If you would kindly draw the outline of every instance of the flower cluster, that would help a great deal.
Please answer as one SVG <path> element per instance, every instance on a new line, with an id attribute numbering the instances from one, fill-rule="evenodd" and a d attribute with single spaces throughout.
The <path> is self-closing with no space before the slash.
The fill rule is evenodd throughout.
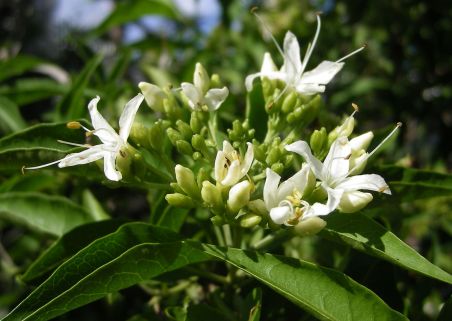
<path id="1" fill-rule="evenodd" d="M 287 31 L 281 52 L 285 62 L 279 70 L 268 52 L 264 55 L 261 71 L 247 76 L 244 84 L 248 91 L 253 91 L 253 81 L 260 77 L 267 115 L 267 134 L 258 136 L 252 125 L 262 120 L 247 118 L 242 122 L 236 119 L 227 133 L 222 131 L 218 115 L 220 106 L 226 102 L 229 92 L 216 74 L 210 76 L 200 63 L 196 64 L 192 83 L 184 82 L 177 88 L 170 87 L 164 88 L 145 82 L 138 84 L 141 92 L 126 105 L 119 121 L 118 135 L 97 111 L 98 96 L 87 105 L 94 130 L 90 130 L 78 123 L 71 124 L 85 129 L 88 135 L 96 135 L 102 143 L 98 145 L 76 145 L 87 149 L 49 164 L 27 168 L 34 169 L 57 163 L 60 168 L 103 160 L 105 176 L 112 181 L 128 180 L 143 181 L 143 171 L 139 172 L 135 168 L 143 168 L 154 177 L 153 183 L 169 184 L 174 192 L 166 194 L 166 200 L 172 206 L 189 208 L 202 207 L 209 209 L 213 223 L 219 225 L 227 224 L 250 228 L 258 225 L 274 228 L 292 228 L 304 234 L 319 232 L 326 224 L 322 217 L 336 211 L 351 213 L 361 210 L 374 198 L 370 192 L 391 193 L 386 181 L 378 174 L 363 174 L 368 158 L 376 151 L 366 152 L 374 135 L 370 132 L 351 138 L 355 124 L 354 113 L 329 132 L 324 126 L 311 132 L 308 127 L 317 117 L 319 109 L 324 108 L 319 93 L 325 92 L 325 87 L 343 67 L 345 59 L 363 49 L 363 47 L 336 61 L 324 61 L 310 71 L 305 71 L 320 33 L 321 21 L 317 15 L 317 29 L 312 43 L 301 61 L 299 44 L 293 32 Z M 131 127 L 138 108 L 144 99 L 158 119 L 151 124 L 137 122 Z M 143 166 L 134 166 L 122 160 L 133 154 L 133 161 L 142 161 Z M 128 143 L 129 134 L 134 146 Z M 256 104 L 252 108 L 265 108 Z M 175 149 L 180 156 L 173 155 Z"/>

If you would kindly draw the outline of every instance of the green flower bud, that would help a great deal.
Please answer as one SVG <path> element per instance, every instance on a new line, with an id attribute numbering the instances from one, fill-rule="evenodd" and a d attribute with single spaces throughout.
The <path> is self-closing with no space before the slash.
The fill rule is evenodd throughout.
<path id="1" fill-rule="evenodd" d="M 212 74 L 211 79 L 211 88 L 218 88 L 223 87 L 223 83 L 222 83 L 220 78 L 218 74 Z"/>
<path id="2" fill-rule="evenodd" d="M 185 140 L 189 140 L 192 137 L 193 133 L 189 125 L 180 119 L 176 121 L 176 125 L 178 130 L 184 138 Z"/>
<path id="3" fill-rule="evenodd" d="M 182 189 L 185 193 L 193 198 L 199 198 L 200 195 L 200 191 L 195 179 L 195 177 L 193 173 L 190 169 L 185 167 L 178 164 L 175 168 L 176 180 L 178 184 Z"/>
<path id="4" fill-rule="evenodd" d="M 198 160 L 202 159 L 203 157 L 203 156 L 199 151 L 198 153 L 197 151 L 193 153 L 192 156 L 193 160 L 197 161 Z"/>
<path id="5" fill-rule="evenodd" d="M 269 164 L 273 164 L 277 162 L 278 162 L 282 155 L 280 150 L 279 147 L 274 147 L 270 149 L 266 158 L 266 163 Z"/>
<path id="6" fill-rule="evenodd" d="M 190 124 L 191 130 L 195 133 L 200 133 L 202 129 L 204 126 L 203 121 L 201 115 L 203 114 L 198 111 L 194 111 L 191 113 Z"/>
<path id="7" fill-rule="evenodd" d="M 137 144 L 145 148 L 149 148 L 150 147 L 150 143 L 149 139 L 150 129 L 145 127 L 142 123 L 135 121 L 132 126 L 129 136 L 129 138 L 135 142 Z"/>
<path id="8" fill-rule="evenodd" d="M 204 154 L 208 154 L 208 151 L 207 146 L 205 140 L 201 135 L 197 134 L 193 135 L 193 136 L 191 140 L 192 144 L 192 145 L 196 150 L 200 151 Z"/>
<path id="9" fill-rule="evenodd" d="M 211 207 L 215 210 L 220 212 L 224 205 L 222 197 L 221 192 L 218 188 L 209 181 L 204 181 L 202 184 L 201 195 L 203 200 Z"/>
<path id="10" fill-rule="evenodd" d="M 138 153 L 138 151 L 134 149 L 131 145 L 127 144 L 125 146 L 121 148 L 120 152 L 118 157 L 116 157 L 116 169 L 121 173 L 123 178 L 126 178 L 130 176 L 131 172 L 131 168 L 133 160 L 134 153 Z"/>
<path id="11" fill-rule="evenodd" d="M 218 215 L 216 215 L 210 218 L 210 219 L 212 223 L 213 224 L 217 226 L 221 226 L 225 224 L 226 224 L 226 222 L 224 218 Z"/>
<path id="12" fill-rule="evenodd" d="M 181 110 L 174 100 L 170 99 L 164 99 L 163 102 L 164 110 L 168 117 L 169 118 L 173 121 L 175 121 L 181 118 L 182 118 Z"/>
<path id="13" fill-rule="evenodd" d="M 191 208 L 195 207 L 193 200 L 189 197 L 185 195 L 178 193 L 171 193 L 173 194 L 168 194 L 164 197 L 171 206 L 186 208 Z"/>
<path id="14" fill-rule="evenodd" d="M 158 151 L 162 150 L 163 144 L 162 139 L 164 136 L 164 132 L 162 124 L 160 121 L 155 123 L 150 127 L 149 132 L 149 142 L 152 148 L 153 148 Z"/>
<path id="15" fill-rule="evenodd" d="M 294 108 L 297 101 L 298 96 L 296 92 L 294 91 L 292 91 L 284 98 L 281 109 L 283 113 L 287 113 L 291 112 Z"/>
<path id="16" fill-rule="evenodd" d="M 184 140 L 178 140 L 176 143 L 176 149 L 177 149 L 179 153 L 192 156 L 191 155 L 193 154 L 193 150 L 191 144 Z"/>
<path id="17" fill-rule="evenodd" d="M 300 221 L 294 228 L 294 232 L 299 235 L 304 236 L 312 235 L 316 234 L 322 230 L 326 225 L 326 222 L 322 219 L 318 217 L 312 217 L 305 220 Z"/>
<path id="18" fill-rule="evenodd" d="M 182 135 L 176 130 L 172 128 L 169 128 L 166 130 L 167 134 L 167 135 L 174 147 L 175 145 L 176 147 L 177 141 L 183 141 L 184 139 Z"/>
<path id="19" fill-rule="evenodd" d="M 373 131 L 368 132 L 360 135 L 350 140 L 350 145 L 352 149 L 352 153 L 356 153 L 367 150 L 374 136 Z"/>
<path id="20" fill-rule="evenodd" d="M 262 217 L 258 215 L 251 213 L 247 213 L 249 214 L 242 215 L 239 219 L 239 223 L 241 227 L 246 228 L 252 228 L 258 225 L 259 225 L 262 220 Z"/>
<path id="21" fill-rule="evenodd" d="M 247 180 L 236 184 L 230 189 L 227 204 L 228 208 L 232 213 L 236 213 L 242 208 L 247 205 L 249 201 L 252 188 L 252 184 Z"/>
<path id="22" fill-rule="evenodd" d="M 173 182 L 169 184 L 171 185 L 170 186 L 175 192 L 183 194 L 184 192 L 181 187 L 180 187 L 178 183 Z"/>
<path id="23" fill-rule="evenodd" d="M 196 63 L 194 74 L 194 79 L 193 77 L 195 87 L 199 88 L 200 89 L 202 93 L 206 93 L 209 90 L 210 86 L 210 80 L 207 72 L 200 62 Z"/>
<path id="24" fill-rule="evenodd" d="M 264 201 L 260 199 L 255 200 L 251 201 L 250 201 L 247 206 L 251 212 L 257 213 L 257 214 L 262 216 L 267 215 L 268 212 L 266 207 Z"/>
<path id="25" fill-rule="evenodd" d="M 276 163 L 272 165 L 271 164 L 271 169 L 278 174 L 281 175 L 284 170 L 284 165 L 282 163 L 278 162 L 279 163 Z"/>
<path id="26" fill-rule="evenodd" d="M 257 143 L 253 142 L 254 155 L 255 159 L 259 161 L 260 162 L 265 162 L 266 154 L 266 149 L 264 145 L 260 145 L 256 142 Z"/>
<path id="27" fill-rule="evenodd" d="M 326 130 L 323 126 L 320 130 L 315 130 L 312 134 L 310 138 L 310 145 L 314 155 L 318 157 L 318 156 L 323 154 L 324 151 L 327 147 L 327 143 L 328 139 Z"/>
<path id="28" fill-rule="evenodd" d="M 198 174 L 196 179 L 197 181 L 198 186 L 202 186 L 204 181 L 208 181 L 210 177 L 209 173 L 210 171 L 211 170 L 205 167 L 201 167 L 198 171 Z"/>
<path id="29" fill-rule="evenodd" d="M 143 94 L 146 102 L 149 107 L 155 111 L 160 112 L 164 112 L 164 107 L 163 102 L 167 97 L 166 93 L 161 89 L 157 86 L 149 83 L 143 82 L 139 82 L 138 86 Z"/>
<path id="30" fill-rule="evenodd" d="M 339 204 L 338 208 L 341 212 L 346 213 L 353 213 L 358 211 L 365 207 L 373 198 L 372 194 L 364 192 L 356 191 L 354 192 L 344 193 Z"/>

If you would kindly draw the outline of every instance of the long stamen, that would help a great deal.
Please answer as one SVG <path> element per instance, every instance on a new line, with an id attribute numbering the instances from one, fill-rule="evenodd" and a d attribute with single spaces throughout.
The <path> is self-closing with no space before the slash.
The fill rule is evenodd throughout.
<path id="1" fill-rule="evenodd" d="M 272 40 L 277 48 L 279 52 L 282 56 L 284 59 L 284 53 L 282 49 L 274 37 L 272 33 L 268 27 L 263 20 L 256 12 L 258 9 L 258 7 L 253 7 L 251 10 L 251 12 L 259 21 L 270 36 Z"/>
<path id="2" fill-rule="evenodd" d="M 338 131 L 340 134 L 343 130 L 345 126 L 346 127 L 350 121 L 352 121 L 353 118 L 356 113 L 359 112 L 359 106 L 357 104 L 353 103 L 352 102 L 352 106 L 354 109 L 353 113 L 345 120 L 341 126 Z"/>
<path id="3" fill-rule="evenodd" d="M 75 121 L 71 121 L 66 124 L 67 128 L 72 129 L 78 129 L 82 128 L 86 131 L 88 132 L 91 131 L 91 130 L 84 126 L 79 122 Z"/>
<path id="4" fill-rule="evenodd" d="M 348 58 L 365 49 L 366 47 L 366 45 L 363 45 L 363 46 L 350 53 L 336 61 L 336 63 L 339 63 Z"/>
<path id="5" fill-rule="evenodd" d="M 62 140 L 57 140 L 57 142 L 65 144 L 72 146 L 87 148 L 92 147 L 92 145 L 88 144 L 82 144 L 74 143 Z"/>
<path id="6" fill-rule="evenodd" d="M 22 167 L 22 172 L 24 172 L 24 170 L 31 170 L 38 169 L 50 166 L 58 163 L 62 161 L 60 160 L 59 160 L 49 163 L 37 166 L 31 167 Z"/>
<path id="7" fill-rule="evenodd" d="M 321 26 L 320 12 L 316 14 L 317 22 L 317 27 L 315 35 L 311 45 L 309 46 L 308 47 L 307 51 L 303 60 L 302 65 L 301 71 L 299 75 L 300 78 L 306 67 L 312 53 L 314 49 L 320 32 Z"/>

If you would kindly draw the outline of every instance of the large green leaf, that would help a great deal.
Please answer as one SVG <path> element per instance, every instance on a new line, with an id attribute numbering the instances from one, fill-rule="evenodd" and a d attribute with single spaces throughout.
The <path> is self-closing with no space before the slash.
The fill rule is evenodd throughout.
<path id="1" fill-rule="evenodd" d="M 101 64 L 103 57 L 102 55 L 97 55 L 88 61 L 83 69 L 77 77 L 72 86 L 70 90 L 65 94 L 63 98 L 60 102 L 57 107 L 58 117 L 62 117 L 62 119 L 71 120 L 77 119 L 83 117 L 86 113 L 86 106 L 84 103 L 84 93 L 92 76 L 97 67 Z"/>
<path id="2" fill-rule="evenodd" d="M 379 171 L 388 181 L 395 197 L 397 197 L 403 201 L 411 201 L 423 198 L 442 196 L 452 196 L 452 175 L 435 172 L 427 170 L 422 170 L 411 168 L 407 168 L 396 166 L 384 166 L 379 169 Z"/>
<path id="3" fill-rule="evenodd" d="M 90 221 L 90 216 L 83 208 L 65 198 L 57 196 L 51 196 L 37 193 L 19 192 L 12 192 L 0 194 L 0 217 L 9 219 L 40 231 L 52 234 L 53 235 L 60 236 L 77 226 L 86 223 Z"/>
<path id="4" fill-rule="evenodd" d="M 169 0 L 138 0 L 131 2 L 120 2 L 116 4 L 116 8 L 114 10 L 94 31 L 95 34 L 101 34 L 113 27 L 132 21 L 136 20 L 146 15 L 159 15 L 171 18 L 175 18 L 179 17 L 173 1 Z"/>
<path id="5" fill-rule="evenodd" d="M 21 278 L 22 281 L 29 283 L 41 278 L 46 275 L 70 257 L 95 240 L 108 234 L 112 233 L 125 223 L 125 220 L 107 220 L 103 221 L 90 223 L 79 226 L 70 231 L 57 240 L 46 251 L 41 254 L 39 258 L 34 261 L 26 271 Z"/>
<path id="6" fill-rule="evenodd" d="M 4 125 L 1 127 L 5 127 L 10 132 L 17 131 L 21 130 L 27 126 L 24 120 L 21 115 L 17 105 L 13 102 L 5 97 L 0 96 L 0 125 Z"/>
<path id="7" fill-rule="evenodd" d="M 452 284 L 452 276 L 426 259 L 388 230 L 373 220 L 364 215 L 356 214 L 333 214 L 326 217 L 327 225 L 318 235 L 336 241 L 350 245 L 356 249 L 375 256 L 393 263 L 402 267 L 445 282 Z"/>
<path id="8" fill-rule="evenodd" d="M 6 321 L 21 320 L 45 321 L 103 297 L 110 293 L 123 289 L 166 272 L 174 270 L 189 264 L 206 260 L 210 257 L 182 241 L 176 234 L 169 230 L 155 227 L 142 223 L 131 223 L 122 226 L 118 231 L 98 239 L 72 257 L 63 264 L 43 283 L 2 320 Z"/>
<path id="9" fill-rule="evenodd" d="M 204 251 L 245 271 L 318 318 L 322 320 L 354 320 L 358 321 L 375 320 L 384 321 L 407 320 L 404 316 L 388 307 L 378 296 L 371 291 L 340 272 L 303 261 L 287 257 L 232 248 L 222 248 L 210 245 L 202 245 Z"/>
<path id="10" fill-rule="evenodd" d="M 0 81 L 7 79 L 11 77 L 19 75 L 35 67 L 43 62 L 43 61 L 37 58 L 31 56 L 22 55 L 6 60 L 0 60 Z"/>

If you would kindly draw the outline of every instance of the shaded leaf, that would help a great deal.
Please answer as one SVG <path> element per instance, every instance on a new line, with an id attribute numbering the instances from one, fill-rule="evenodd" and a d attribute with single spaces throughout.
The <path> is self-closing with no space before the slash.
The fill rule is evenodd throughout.
<path id="1" fill-rule="evenodd" d="M 23 55 L 22 55 L 6 60 L 0 60 L 0 71 L 1 69 L 0 77 L 0 81 L 22 74 L 27 71 L 35 67 L 43 62 L 43 61 L 35 57 Z"/>
<path id="2" fill-rule="evenodd" d="M 5 86 L 0 88 L 0 94 L 7 96 L 10 99 L 20 106 L 24 105 L 50 97 L 59 95 L 63 95 L 69 91 L 69 85 L 61 84 L 53 80 L 40 78 L 32 78 L 30 79 L 21 79 L 17 80 L 13 86 Z"/>
<path id="3" fill-rule="evenodd" d="M 25 122 L 21 115 L 17 105 L 13 102 L 5 97 L 0 96 L 0 123 L 6 128 L 8 132 L 12 132 L 21 130 L 27 126 Z"/>
<path id="4" fill-rule="evenodd" d="M 326 217 L 327 225 L 318 235 L 336 241 L 350 245 L 356 249 L 393 263 L 402 267 L 422 274 L 438 280 L 452 284 L 452 276 L 426 259 L 388 230 L 368 217 L 356 213 L 354 214 L 334 214 Z"/>

